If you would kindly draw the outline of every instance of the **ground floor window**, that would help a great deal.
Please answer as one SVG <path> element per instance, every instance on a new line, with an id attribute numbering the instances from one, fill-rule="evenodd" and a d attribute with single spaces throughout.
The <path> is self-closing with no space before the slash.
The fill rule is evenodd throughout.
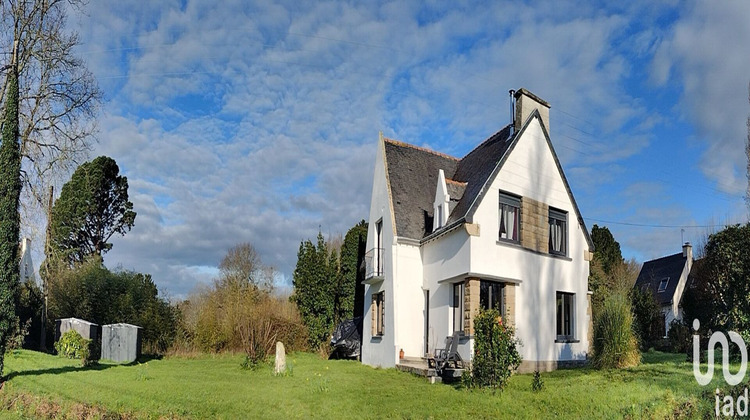
<path id="1" fill-rule="evenodd" d="M 384 334 L 385 320 L 385 293 L 383 290 L 382 292 L 376 293 L 372 295 L 372 313 L 373 317 L 372 328 L 372 336 L 381 336 Z"/>
<path id="2" fill-rule="evenodd" d="M 464 312 L 464 283 L 457 283 L 453 285 L 453 297 L 452 301 L 453 315 L 453 330 L 456 332 L 464 332 L 463 316 Z"/>
<path id="3" fill-rule="evenodd" d="M 497 309 L 502 316 L 505 312 L 505 284 L 497 282 L 481 280 L 480 283 L 480 308 L 485 309 Z"/>
<path id="4" fill-rule="evenodd" d="M 557 308 L 556 312 L 557 324 L 557 340 L 571 340 L 574 338 L 575 312 L 575 295 L 571 293 L 557 292 L 556 297 L 556 304 Z"/>

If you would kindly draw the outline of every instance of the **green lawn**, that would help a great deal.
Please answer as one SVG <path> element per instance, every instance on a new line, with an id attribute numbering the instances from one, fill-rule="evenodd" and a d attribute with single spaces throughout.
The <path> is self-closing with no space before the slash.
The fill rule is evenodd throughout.
<path id="1" fill-rule="evenodd" d="M 204 356 L 197 358 L 170 358 L 127 366 L 104 364 L 89 368 L 78 367 L 76 362 L 32 351 L 21 351 L 6 357 L 6 372 L 11 378 L 0 393 L 0 399 L 6 411 L 0 413 L 16 418 L 36 418 L 60 410 L 72 417 L 82 417 L 83 407 L 93 407 L 96 415 L 124 414 L 128 417 L 255 418 L 357 418 L 361 417 L 466 418 L 579 418 L 666 417 L 675 413 L 698 417 L 712 409 L 713 399 L 693 378 L 691 364 L 684 363 L 684 356 L 659 353 L 644 353 L 644 364 L 636 368 L 617 371 L 600 371 L 589 369 L 560 370 L 542 375 L 545 389 L 537 393 L 531 391 L 532 375 L 515 375 L 504 392 L 468 391 L 458 386 L 441 384 L 429 385 L 425 379 L 391 369 L 374 369 L 352 361 L 324 361 L 316 355 L 298 353 L 287 356 L 293 370 L 288 377 L 274 377 L 268 365 L 256 371 L 241 370 L 241 355 Z"/>

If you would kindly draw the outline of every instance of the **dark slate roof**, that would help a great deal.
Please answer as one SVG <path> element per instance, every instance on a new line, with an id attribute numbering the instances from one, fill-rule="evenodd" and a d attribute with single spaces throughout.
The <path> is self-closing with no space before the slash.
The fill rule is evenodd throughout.
<path id="1" fill-rule="evenodd" d="M 464 194 L 467 184 L 464 182 L 460 182 L 449 179 L 446 179 L 446 185 L 451 202 L 456 202 L 460 201 Z M 455 204 L 451 204 L 451 209 L 453 209 Z"/>
<path id="2" fill-rule="evenodd" d="M 681 275 L 686 263 L 686 258 L 681 252 L 676 254 L 645 262 L 639 274 L 634 287 L 638 288 L 642 290 L 647 289 L 653 293 L 659 305 L 667 305 L 671 304 Z M 664 292 L 658 292 L 658 287 L 661 280 L 666 277 L 670 279 Z"/>
<path id="3" fill-rule="evenodd" d="M 443 169 L 446 177 L 446 184 L 451 200 L 451 212 L 447 226 L 461 219 L 471 207 L 508 147 L 511 126 L 509 125 L 502 130 L 490 137 L 460 160 L 456 158 L 426 149 L 389 139 L 384 139 L 386 161 L 396 221 L 397 236 L 421 239 L 433 232 L 427 222 L 433 218 L 433 207 L 439 169 Z"/>
<path id="4" fill-rule="evenodd" d="M 467 184 L 463 196 L 451 213 L 449 218 L 448 225 L 459 220 L 465 216 L 479 195 L 511 143 L 509 138 L 511 131 L 511 124 L 491 136 L 468 154 L 461 160 L 455 174 L 450 178 Z"/>
<path id="5" fill-rule="evenodd" d="M 451 211 L 448 222 L 441 230 L 448 230 L 464 221 L 474 211 L 481 195 L 485 193 L 492 179 L 505 161 L 508 155 L 534 117 L 540 120 L 545 137 L 551 150 L 587 241 L 590 250 L 594 252 L 594 246 L 543 123 L 538 111 L 534 111 L 520 130 L 513 133 L 511 124 L 507 126 L 487 139 L 461 159 L 393 140 L 385 139 L 385 160 L 396 222 L 396 235 L 421 240 L 432 234 L 433 206 L 439 168 L 443 169 L 447 180 L 456 181 L 464 185 L 447 185 L 451 200 Z M 433 235 L 440 235 L 439 230 Z"/>
<path id="6" fill-rule="evenodd" d="M 458 159 L 426 149 L 384 138 L 385 155 L 394 213 L 396 221 L 396 235 L 416 239 L 420 239 L 430 233 L 432 226 L 430 222 L 428 231 L 426 228 L 428 215 L 432 221 L 436 185 L 439 170 L 442 168 L 447 178 L 454 173 L 458 165 Z"/>

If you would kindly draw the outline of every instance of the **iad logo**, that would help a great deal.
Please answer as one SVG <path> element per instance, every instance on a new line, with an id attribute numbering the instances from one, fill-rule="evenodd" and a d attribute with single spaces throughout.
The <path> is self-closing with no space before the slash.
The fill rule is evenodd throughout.
<path id="1" fill-rule="evenodd" d="M 708 368 L 706 374 L 700 373 L 700 342 L 699 335 L 693 334 L 693 373 L 696 380 L 701 386 L 708 385 L 713 378 L 714 368 L 714 356 L 716 343 L 721 344 L 722 350 L 722 368 L 725 381 L 731 386 L 739 384 L 744 378 L 747 366 L 747 351 L 745 342 L 740 335 L 733 331 L 728 332 L 729 339 L 739 347 L 741 355 L 741 362 L 739 371 L 735 374 L 731 374 L 729 370 L 729 343 L 725 334 L 717 331 L 712 334 L 708 344 L 708 354 L 707 359 Z M 693 329 L 697 332 L 700 327 L 700 323 L 698 319 L 694 319 L 693 324 Z"/>
<path id="2" fill-rule="evenodd" d="M 721 344 L 722 350 L 722 368 L 725 380 L 731 387 L 739 384 L 744 378 L 747 366 L 747 352 L 746 345 L 741 336 L 734 331 L 730 331 L 727 335 L 731 341 L 739 347 L 741 355 L 740 370 L 735 374 L 731 374 L 729 370 L 729 343 L 726 335 L 721 332 L 714 332 L 709 340 L 707 361 L 708 367 L 706 374 L 700 373 L 700 340 L 697 334 L 693 334 L 693 373 L 696 380 L 701 386 L 708 385 L 712 379 L 714 371 L 714 356 L 716 343 Z M 736 403 L 732 395 L 726 395 L 720 400 L 720 389 L 716 388 L 715 405 L 715 414 L 717 418 L 721 415 L 732 417 L 736 415 L 747 416 L 749 404 L 747 386 L 742 393 L 738 394 Z M 694 318 L 693 329 L 697 332 L 700 326 L 700 322 Z"/>

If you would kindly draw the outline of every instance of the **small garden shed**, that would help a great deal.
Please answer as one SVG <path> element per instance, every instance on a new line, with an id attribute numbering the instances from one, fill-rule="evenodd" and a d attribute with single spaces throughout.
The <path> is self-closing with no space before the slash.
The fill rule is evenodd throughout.
<path id="1" fill-rule="evenodd" d="M 102 326 L 102 337 L 101 358 L 118 362 L 132 362 L 138 359 L 141 354 L 142 328 L 141 327 L 125 323 L 120 323 L 116 324 L 111 324 Z"/>
<path id="2" fill-rule="evenodd" d="M 76 318 L 64 318 L 62 319 L 57 319 L 55 329 L 55 342 L 57 342 L 64 333 L 70 330 L 76 330 L 83 338 L 95 341 L 99 338 L 99 325 L 91 322 Z"/>

